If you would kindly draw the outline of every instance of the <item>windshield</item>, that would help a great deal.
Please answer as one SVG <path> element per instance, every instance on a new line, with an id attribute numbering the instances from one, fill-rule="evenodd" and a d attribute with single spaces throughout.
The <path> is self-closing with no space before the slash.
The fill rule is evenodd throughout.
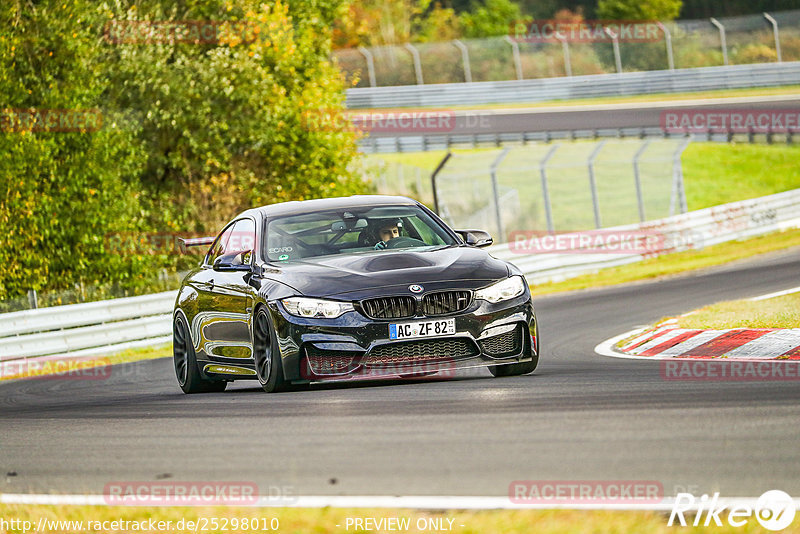
<path id="1" fill-rule="evenodd" d="M 276 218 L 269 221 L 267 229 L 267 256 L 270 261 L 285 261 L 338 254 L 349 254 L 413 248 L 424 249 L 458 244 L 456 240 L 438 223 L 423 210 L 416 206 L 380 206 L 375 207 L 349 208 L 345 210 L 325 211 Z"/>

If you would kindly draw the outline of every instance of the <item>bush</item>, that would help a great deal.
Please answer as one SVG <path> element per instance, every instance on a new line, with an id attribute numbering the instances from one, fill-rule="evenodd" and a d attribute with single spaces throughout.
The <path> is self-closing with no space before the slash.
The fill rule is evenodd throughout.
<path id="1" fill-rule="evenodd" d="M 145 248 L 122 254 L 109 250 L 107 236 L 117 234 L 205 232 L 212 235 L 239 210 L 280 201 L 359 193 L 367 188 L 349 167 L 356 152 L 356 135 L 332 123 L 319 126 L 308 116 L 343 108 L 343 79 L 328 59 L 331 27 L 344 2 L 296 1 L 292 3 L 245 0 L 196 2 L 180 12 L 156 0 L 101 5 L 88 0 L 67 2 L 15 3 L 0 6 L 0 22 L 6 30 L 0 41 L 0 98 L 11 109 L 101 110 L 105 122 L 98 131 L 9 131 L 0 136 L 0 229 L 7 245 L 0 248 L 0 298 L 15 297 L 30 288 L 62 289 L 78 284 L 117 283 L 134 287 L 162 268 L 181 268 L 197 260 Z M 217 42 L 158 42 L 127 44 L 102 38 L 108 21 L 218 20 L 221 12 L 229 22 L 245 21 L 252 33 L 243 38 L 229 31 Z"/>

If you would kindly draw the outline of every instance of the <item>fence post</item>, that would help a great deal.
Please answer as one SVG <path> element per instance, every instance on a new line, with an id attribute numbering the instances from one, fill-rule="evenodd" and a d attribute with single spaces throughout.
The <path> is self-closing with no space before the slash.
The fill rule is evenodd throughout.
<path id="1" fill-rule="evenodd" d="M 634 174 L 637 200 L 640 222 L 645 222 L 646 218 L 643 197 L 643 192 L 641 184 L 639 164 L 639 160 L 642 155 L 650 143 L 650 140 L 646 140 L 635 154 L 633 161 Z"/>
<path id="2" fill-rule="evenodd" d="M 604 30 L 607 35 L 612 39 L 612 43 L 614 54 L 617 73 L 622 73 L 621 59 L 619 45 L 618 34 L 614 32 L 609 28 L 605 26 Z"/>
<path id="3" fill-rule="evenodd" d="M 498 156 L 491 165 L 490 171 L 492 186 L 492 192 L 494 201 L 495 215 L 499 238 L 503 243 L 506 242 L 500 207 L 500 201 L 499 186 L 497 178 L 497 169 L 510 150 L 510 147 L 506 147 Z"/>
<path id="4" fill-rule="evenodd" d="M 606 143 L 606 140 L 599 142 L 590 155 L 587 161 L 592 199 L 594 216 L 595 226 L 598 229 L 602 228 L 599 206 L 599 201 L 595 177 L 594 170 L 594 162 L 600 151 Z"/>
<path id="5" fill-rule="evenodd" d="M 560 146 L 560 143 L 555 143 L 540 162 L 540 172 L 543 197 L 543 201 L 545 205 L 545 210 L 548 233 L 554 233 L 554 227 L 550 200 L 546 172 L 546 166 L 548 162 Z"/>
<path id="6" fill-rule="evenodd" d="M 691 137 L 687 136 L 681 143 L 673 154 L 673 185 L 670 206 L 670 216 L 675 214 L 676 203 L 681 213 L 686 213 L 688 210 L 683 180 L 681 156 L 683 152 L 687 147 L 691 141 Z"/>
<path id="7" fill-rule="evenodd" d="M 566 75 L 571 78 L 572 74 L 571 61 L 569 48 L 568 44 L 568 40 L 558 32 L 554 33 L 554 35 L 557 40 L 561 41 Z"/>
<path id="8" fill-rule="evenodd" d="M 718 28 L 720 35 L 721 47 L 723 55 L 723 62 L 726 67 L 728 64 L 728 58 L 726 42 L 726 34 L 724 26 L 715 18 L 711 16 L 710 20 L 711 24 Z"/>
<path id="9" fill-rule="evenodd" d="M 431 181 L 433 196 L 434 208 L 434 212 L 438 215 L 440 214 L 437 191 L 436 180 L 438 173 L 443 169 L 447 162 L 452 156 L 452 152 L 448 151 L 444 157 L 439 163 L 434 171 L 431 176 Z"/>
<path id="10" fill-rule="evenodd" d="M 424 83 L 422 71 L 420 58 L 418 50 L 410 43 L 405 43 L 404 46 L 411 54 L 412 56 L 414 67 L 417 83 L 417 85 L 423 85 Z"/>
<path id="11" fill-rule="evenodd" d="M 660 22 L 656 23 L 663 32 L 664 32 L 668 63 L 668 67 L 671 71 L 675 69 L 674 63 L 674 59 L 672 43 L 671 34 L 670 30 L 665 25 Z"/>
<path id="12" fill-rule="evenodd" d="M 782 62 L 782 58 L 780 45 L 779 34 L 779 30 L 777 21 L 768 13 L 764 12 L 763 15 L 766 20 L 772 25 L 775 43 L 776 52 L 777 56 L 777 62 Z"/>
<path id="13" fill-rule="evenodd" d="M 511 45 L 516 72 L 517 78 L 519 80 L 524 80 L 523 75 L 520 55 L 518 43 L 509 36 L 505 34 L 504 40 Z"/>
<path id="14" fill-rule="evenodd" d="M 463 42 L 458 39 L 454 39 L 453 43 L 460 51 L 462 56 L 462 60 L 465 79 L 466 84 L 472 82 L 471 70 L 468 50 L 466 46 Z"/>
<path id="15" fill-rule="evenodd" d="M 372 88 L 376 87 L 376 79 L 374 65 L 374 59 L 372 53 L 366 48 L 362 46 L 358 46 L 358 50 L 365 58 L 367 65 L 368 74 L 370 85 Z"/>
<path id="16" fill-rule="evenodd" d="M 35 289 L 29 289 L 27 294 L 28 294 L 29 305 L 30 309 L 37 309 L 38 307 L 38 300 L 37 293 Z"/>

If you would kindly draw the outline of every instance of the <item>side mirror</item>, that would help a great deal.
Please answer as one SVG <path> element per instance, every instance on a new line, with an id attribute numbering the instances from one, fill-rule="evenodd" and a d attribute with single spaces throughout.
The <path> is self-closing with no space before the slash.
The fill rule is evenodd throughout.
<path id="1" fill-rule="evenodd" d="M 213 266 L 213 270 L 222 272 L 229 271 L 251 271 L 251 265 L 252 251 L 241 251 L 220 256 L 214 260 Z"/>
<path id="2" fill-rule="evenodd" d="M 468 246 L 480 248 L 488 246 L 493 244 L 493 240 L 491 236 L 488 232 L 481 230 L 456 230 L 456 233 L 462 236 L 463 240 Z"/>

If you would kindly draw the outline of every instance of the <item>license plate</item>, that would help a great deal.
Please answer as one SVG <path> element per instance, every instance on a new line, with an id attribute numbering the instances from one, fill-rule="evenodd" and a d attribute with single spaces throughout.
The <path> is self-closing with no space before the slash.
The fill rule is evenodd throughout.
<path id="1" fill-rule="evenodd" d="M 393 340 L 400 339 L 405 339 L 452 335 L 456 333 L 455 324 L 455 318 L 448 319 L 407 323 L 397 323 L 389 325 L 389 338 Z"/>

